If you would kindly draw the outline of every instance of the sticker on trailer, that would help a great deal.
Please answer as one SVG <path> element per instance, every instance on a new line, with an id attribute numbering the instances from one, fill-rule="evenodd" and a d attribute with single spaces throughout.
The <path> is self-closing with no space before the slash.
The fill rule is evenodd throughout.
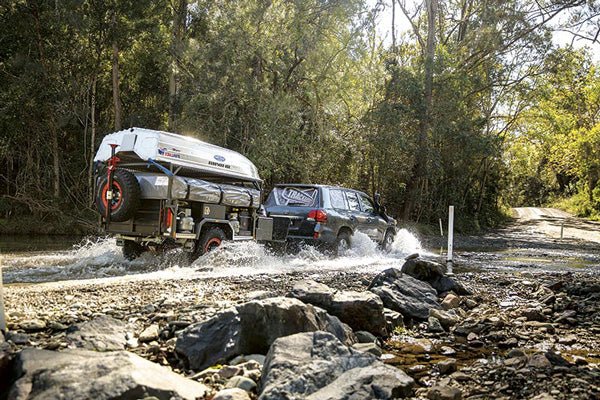
<path id="1" fill-rule="evenodd" d="M 160 176 L 156 178 L 155 185 L 161 186 L 168 185 L 168 179 L 170 179 L 166 176 Z"/>
<path id="2" fill-rule="evenodd" d="M 160 147 L 162 148 L 158 148 L 158 154 L 167 157 L 181 159 L 180 149 L 172 148 L 170 149 L 166 147 Z"/>

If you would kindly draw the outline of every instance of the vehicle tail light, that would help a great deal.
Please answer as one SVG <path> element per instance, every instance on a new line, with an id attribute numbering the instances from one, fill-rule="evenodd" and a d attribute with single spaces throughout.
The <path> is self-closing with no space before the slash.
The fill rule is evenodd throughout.
<path id="1" fill-rule="evenodd" d="M 310 219 L 314 220 L 317 222 L 323 223 L 327 222 L 327 215 L 325 211 L 318 209 L 314 210 L 311 210 L 308 214 L 307 218 Z"/>

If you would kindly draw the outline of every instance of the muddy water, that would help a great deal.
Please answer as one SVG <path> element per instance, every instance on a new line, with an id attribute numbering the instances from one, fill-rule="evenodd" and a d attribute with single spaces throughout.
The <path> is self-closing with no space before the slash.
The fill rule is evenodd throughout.
<path id="1" fill-rule="evenodd" d="M 385 254 L 365 235 L 358 233 L 354 236 L 352 248 L 341 257 L 335 258 L 322 254 L 312 247 L 306 247 L 297 254 L 280 256 L 272 254 L 262 245 L 252 242 L 227 243 L 219 249 L 200 258 L 190 265 L 180 250 L 173 250 L 164 254 L 156 254 L 148 253 L 133 261 L 126 261 L 114 239 L 108 238 L 83 239 L 74 244 L 68 240 L 56 243 L 50 248 L 41 246 L 43 250 L 36 249 L 34 243 L 30 243 L 24 252 L 23 247 L 4 245 L 2 256 L 4 283 L 31 283 L 57 281 L 92 279 L 134 275 L 140 279 L 218 278 L 244 275 L 273 274 L 281 274 L 300 271 L 306 272 L 333 271 L 342 270 L 356 272 L 377 272 L 390 267 L 400 267 L 406 256 L 415 253 L 433 256 L 423 249 L 418 239 L 408 231 L 402 229 L 398 234 L 390 252 Z"/>

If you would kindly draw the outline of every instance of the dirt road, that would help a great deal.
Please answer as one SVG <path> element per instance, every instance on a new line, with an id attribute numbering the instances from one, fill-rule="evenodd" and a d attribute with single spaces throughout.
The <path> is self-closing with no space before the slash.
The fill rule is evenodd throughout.
<path id="1" fill-rule="evenodd" d="M 552 208 L 525 207 L 513 208 L 514 216 L 516 219 L 515 224 L 520 225 L 524 228 L 529 230 L 533 235 L 537 234 L 553 238 L 561 238 L 561 230 L 563 239 L 576 239 L 600 243 L 600 223 L 577 218 L 564 211 Z"/>

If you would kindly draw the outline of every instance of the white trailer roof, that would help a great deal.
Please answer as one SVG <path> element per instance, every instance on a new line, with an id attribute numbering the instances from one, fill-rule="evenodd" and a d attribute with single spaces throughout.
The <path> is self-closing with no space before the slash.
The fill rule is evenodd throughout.
<path id="1" fill-rule="evenodd" d="M 161 163 L 166 163 L 191 169 L 200 172 L 255 181 L 260 180 L 257 168 L 252 162 L 242 155 L 234 151 L 204 142 L 197 139 L 167 132 L 138 128 L 130 128 L 105 136 L 93 161 L 107 161 L 111 156 L 111 149 L 110 144 L 117 144 L 116 154 L 125 161 L 133 156 L 145 161 L 151 160 Z"/>

